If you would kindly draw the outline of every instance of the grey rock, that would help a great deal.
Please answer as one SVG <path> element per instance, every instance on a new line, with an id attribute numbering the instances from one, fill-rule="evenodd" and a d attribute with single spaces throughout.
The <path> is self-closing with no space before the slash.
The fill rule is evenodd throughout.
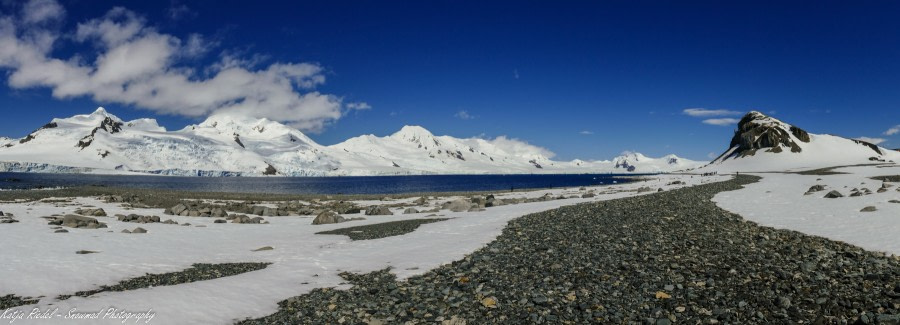
<path id="1" fill-rule="evenodd" d="M 874 206 L 867 206 L 860 210 L 860 212 L 872 212 L 877 211 L 877 208 Z"/>
<path id="2" fill-rule="evenodd" d="M 839 198 L 844 196 L 839 192 L 836 190 L 832 190 L 825 195 L 824 198 Z"/>
<path id="3" fill-rule="evenodd" d="M 393 212 L 389 211 L 391 210 L 385 206 L 377 205 L 379 206 L 369 206 L 365 211 L 365 215 L 393 215 Z"/>
<path id="4" fill-rule="evenodd" d="M 314 225 L 331 224 L 338 223 L 347 221 L 343 217 L 333 212 L 329 211 L 324 211 L 315 218 L 312 223 Z"/>
<path id="5" fill-rule="evenodd" d="M 140 227 L 137 227 L 130 232 L 133 233 L 147 233 L 147 230 Z"/>
<path id="6" fill-rule="evenodd" d="M 443 209 L 447 209 L 454 212 L 463 212 L 468 211 L 472 208 L 472 204 L 466 200 L 462 199 L 458 199 L 444 204 L 442 207 Z"/>
<path id="7" fill-rule="evenodd" d="M 403 212 L 403 214 L 415 214 L 420 212 L 416 209 L 411 207 L 406 209 Z"/>
<path id="8" fill-rule="evenodd" d="M 66 215 L 61 218 L 57 218 L 49 224 L 54 225 L 61 225 L 66 227 L 75 228 L 84 228 L 89 229 L 106 228 L 106 223 L 100 223 L 97 219 L 89 217 L 80 216 L 76 215 Z"/>
<path id="9" fill-rule="evenodd" d="M 180 214 L 188 209 L 184 204 L 182 204 L 180 203 L 175 206 L 171 208 L 170 207 L 171 212 L 175 215 L 182 215 Z"/>
<path id="10" fill-rule="evenodd" d="M 805 194 L 808 195 L 817 192 L 825 190 L 825 187 L 826 186 L 817 184 L 818 185 L 815 185 L 811 186 Z"/>

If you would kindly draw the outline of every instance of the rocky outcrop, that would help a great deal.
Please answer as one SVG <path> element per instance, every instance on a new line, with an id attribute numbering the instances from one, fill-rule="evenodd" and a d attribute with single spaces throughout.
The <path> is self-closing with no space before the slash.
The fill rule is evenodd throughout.
<path id="1" fill-rule="evenodd" d="M 101 228 L 105 228 L 108 226 L 104 223 L 100 223 L 97 219 L 93 218 L 75 215 L 67 215 L 55 218 L 48 223 L 50 225 L 58 225 L 66 227 L 75 228 L 96 229 Z"/>
<path id="2" fill-rule="evenodd" d="M 103 217 L 107 216 L 106 212 L 101 208 L 92 209 L 88 208 L 85 208 L 81 209 L 76 209 L 75 214 L 86 216 Z"/>
<path id="3" fill-rule="evenodd" d="M 124 215 L 118 214 L 120 215 L 116 215 L 117 219 L 122 222 L 141 223 L 157 223 L 161 221 L 160 217 L 156 216 L 145 216 L 134 214 Z"/>
<path id="4" fill-rule="evenodd" d="M 792 152 L 802 152 L 801 148 L 795 140 L 802 142 L 810 142 L 810 135 L 805 131 L 797 127 L 788 125 L 778 120 L 765 115 L 759 112 L 754 111 L 745 115 L 740 121 L 730 144 L 730 148 L 736 148 L 731 154 L 739 157 L 748 156 L 752 156 L 758 150 L 764 150 L 777 153 L 781 152 L 785 149 L 789 149 Z"/>

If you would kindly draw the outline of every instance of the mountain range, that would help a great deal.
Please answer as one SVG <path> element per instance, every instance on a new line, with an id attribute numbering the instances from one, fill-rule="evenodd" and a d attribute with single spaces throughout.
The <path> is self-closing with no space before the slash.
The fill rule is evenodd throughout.
<path id="1" fill-rule="evenodd" d="M 101 107 L 90 114 L 55 119 L 21 139 L 0 138 L 0 171 L 35 172 L 154 174 L 188 176 L 351 176 L 378 175 L 469 174 L 606 173 L 653 173 L 691 169 L 707 164 L 670 155 L 659 158 L 650 158 L 640 154 L 628 152 L 611 160 L 587 161 L 582 160 L 562 161 L 551 160 L 544 149 L 501 137 L 493 140 L 436 136 L 421 126 L 406 126 L 390 136 L 363 135 L 329 146 L 320 145 L 298 130 L 275 121 L 225 114 L 213 115 L 201 123 L 175 131 L 168 131 L 153 119 L 121 120 Z"/>

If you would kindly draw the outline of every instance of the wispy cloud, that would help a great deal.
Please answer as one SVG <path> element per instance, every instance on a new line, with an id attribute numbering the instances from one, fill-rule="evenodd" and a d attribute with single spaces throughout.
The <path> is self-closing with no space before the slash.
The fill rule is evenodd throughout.
<path id="1" fill-rule="evenodd" d="M 344 104 L 342 97 L 318 92 L 315 87 L 324 84 L 326 72 L 318 63 L 276 62 L 265 65 L 259 62 L 254 66 L 246 65 L 246 59 L 236 58 L 225 51 L 219 52 L 220 62 L 206 66 L 185 66 L 185 58 L 207 54 L 200 49 L 207 44 L 199 34 L 183 39 L 159 31 L 138 14 L 122 7 L 115 7 L 104 16 L 77 23 L 75 30 L 60 30 L 66 13 L 64 8 L 55 0 L 32 0 L 22 5 L 20 14 L 0 15 L 0 70 L 6 70 L 10 87 L 15 89 L 49 88 L 53 97 L 61 99 L 88 97 L 97 102 L 126 104 L 163 114 L 197 117 L 223 112 L 269 118 L 284 122 L 307 132 L 319 132 L 354 108 Z M 61 57 L 59 49 L 70 45 L 75 49 L 86 49 L 87 53 L 78 52 L 69 57 Z M 96 58 L 90 62 L 82 58 Z M 258 57 L 255 53 L 245 56 Z"/>
<path id="2" fill-rule="evenodd" d="M 740 120 L 733 118 L 716 118 L 712 119 L 706 119 L 702 121 L 702 123 L 711 125 L 720 126 L 729 126 L 737 124 Z"/>
<path id="3" fill-rule="evenodd" d="M 346 107 L 351 110 L 368 110 L 372 109 L 372 106 L 365 102 L 353 102 L 346 104 Z"/>
<path id="4" fill-rule="evenodd" d="M 176 1 L 172 1 L 166 12 L 169 18 L 173 20 L 179 20 L 187 18 L 193 18 L 197 16 L 197 13 L 189 8 L 186 4 L 179 3 Z"/>
<path id="5" fill-rule="evenodd" d="M 519 79 L 520 77 L 519 73 L 517 69 L 514 69 L 513 71 L 513 75 L 515 79 Z"/>
<path id="6" fill-rule="evenodd" d="M 585 130 L 581 131 L 580 130 L 579 134 L 584 135 L 593 135 L 594 133 L 593 131 Z"/>
<path id="7" fill-rule="evenodd" d="M 884 135 L 889 135 L 887 136 L 898 134 L 896 133 L 900 133 L 900 125 L 895 125 L 884 132 Z"/>
<path id="8" fill-rule="evenodd" d="M 454 116 L 460 119 L 466 120 L 470 120 L 476 118 L 474 115 L 472 115 L 465 110 L 461 110 L 457 112 Z"/>
<path id="9" fill-rule="evenodd" d="M 861 137 L 858 137 L 854 138 L 854 139 L 871 143 L 877 145 L 878 145 L 885 142 L 887 140 L 883 138 L 863 137 L 865 136 Z"/>
<path id="10" fill-rule="evenodd" d="M 688 115 L 694 117 L 703 117 L 726 116 L 730 116 L 741 115 L 742 112 L 730 110 L 720 109 L 713 109 L 715 110 L 700 108 L 688 108 L 683 110 L 683 114 Z"/>

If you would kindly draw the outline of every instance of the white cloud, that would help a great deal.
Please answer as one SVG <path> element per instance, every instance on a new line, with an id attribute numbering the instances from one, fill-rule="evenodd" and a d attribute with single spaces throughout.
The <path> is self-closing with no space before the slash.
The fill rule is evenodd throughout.
<path id="1" fill-rule="evenodd" d="M 39 22 L 62 17 L 64 9 L 52 0 L 35 0 L 25 5 L 21 18 L 0 16 L 0 69 L 8 70 L 8 85 L 14 89 L 49 87 L 54 98 L 88 97 L 99 103 L 119 103 L 153 111 L 160 114 L 201 117 L 222 111 L 281 121 L 308 132 L 318 132 L 339 119 L 348 111 L 371 108 L 367 103 L 352 103 L 345 105 L 341 97 L 318 92 L 314 89 L 325 82 L 323 67 L 314 63 L 275 62 L 264 66 L 265 56 L 252 54 L 247 59 L 223 53 L 220 62 L 204 67 L 188 67 L 179 65 L 179 60 L 191 55 L 204 55 L 199 48 L 209 45 L 200 34 L 190 34 L 186 41 L 175 36 L 158 32 L 136 13 L 120 7 L 114 8 L 102 17 L 77 24 L 75 32 L 53 30 L 43 24 L 28 24 L 21 21 Z M 51 49 L 59 46 L 64 34 L 74 34 L 72 41 L 92 46 L 94 53 L 78 54 L 68 58 L 51 56 Z"/>
<path id="2" fill-rule="evenodd" d="M 22 19 L 25 23 L 30 24 L 40 23 L 51 20 L 57 20 L 62 18 L 65 14 L 65 9 L 54 0 L 31 0 L 24 5 L 22 11 Z"/>
<path id="3" fill-rule="evenodd" d="M 711 125 L 722 126 L 727 126 L 736 125 L 739 121 L 738 119 L 732 118 L 715 118 L 713 119 L 706 119 L 702 121 L 702 123 Z"/>
<path id="4" fill-rule="evenodd" d="M 586 130 L 582 130 L 584 131 L 580 131 L 579 134 L 584 135 L 593 135 L 594 133 L 594 132 Z"/>
<path id="5" fill-rule="evenodd" d="M 724 116 L 728 116 L 741 115 L 743 112 L 721 109 L 712 110 L 701 108 L 688 108 L 683 110 L 683 114 L 688 115 L 694 117 L 703 117 Z"/>
<path id="6" fill-rule="evenodd" d="M 898 134 L 896 133 L 900 133 L 900 125 L 895 125 L 897 126 L 892 127 L 886 131 L 885 130 L 884 135 L 889 135 L 887 136 Z"/>
<path id="7" fill-rule="evenodd" d="M 454 116 L 460 119 L 467 120 L 474 119 L 475 117 L 467 112 L 466 110 L 461 110 L 454 114 Z"/>
<path id="8" fill-rule="evenodd" d="M 708 158 L 710 159 L 714 159 L 718 157 L 718 154 L 717 154 L 713 152 L 709 152 L 707 155 Z"/>
<path id="9" fill-rule="evenodd" d="M 494 150 L 502 150 L 514 155 L 525 157 L 532 157 L 537 158 L 538 155 L 548 158 L 554 157 L 555 153 L 543 147 L 532 145 L 525 141 L 515 138 L 510 138 L 506 136 L 499 136 L 491 140 L 480 139 L 485 141 L 496 147 Z"/>
<path id="10" fill-rule="evenodd" d="M 885 142 L 886 140 L 887 139 L 879 138 L 866 137 L 862 136 L 864 137 L 857 137 L 853 139 L 867 142 L 877 145 L 878 145 Z"/>

